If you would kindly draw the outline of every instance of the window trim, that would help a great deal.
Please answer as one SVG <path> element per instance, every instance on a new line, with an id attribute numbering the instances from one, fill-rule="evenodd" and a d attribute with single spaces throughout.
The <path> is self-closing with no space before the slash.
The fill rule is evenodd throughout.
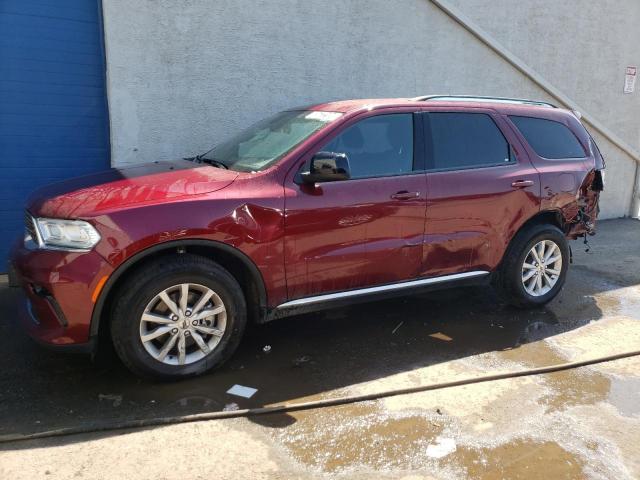
<path id="1" fill-rule="evenodd" d="M 532 153 L 541 159 L 552 162 L 573 161 L 583 161 L 586 159 L 590 158 L 590 152 L 586 151 L 584 146 L 574 131 L 567 125 L 560 121 L 552 119 L 528 115 L 507 115 L 506 116 L 508 120 L 513 126 L 517 134 L 521 136 L 524 143 L 528 146 Z M 580 148 L 583 152 L 584 156 L 580 157 L 568 157 L 550 158 L 539 154 L 518 126 L 512 119 L 514 117 L 527 118 L 537 120 L 547 121 L 559 124 L 567 129 L 575 139 Z"/>
<path id="2" fill-rule="evenodd" d="M 425 158 L 424 160 L 425 172 L 429 173 L 434 172 L 440 172 L 461 171 L 501 167 L 507 167 L 516 166 L 520 164 L 518 157 L 515 149 L 494 117 L 493 112 L 485 111 L 449 110 L 430 110 L 422 112 L 423 120 L 423 133 L 425 149 Z M 479 164 L 464 166 L 458 166 L 435 168 L 429 168 L 427 164 L 429 159 L 433 160 L 433 137 L 431 129 L 430 115 L 439 113 L 463 114 L 480 115 L 485 115 L 492 121 L 498 131 L 501 135 L 508 147 L 510 162 L 502 162 Z M 426 122 L 423 117 L 426 117 Z"/>
<path id="3" fill-rule="evenodd" d="M 514 149 L 511 144 L 507 141 L 509 147 L 510 155 L 510 159 L 513 159 L 508 162 L 492 163 L 474 165 L 463 167 L 452 167 L 434 168 L 425 172 L 439 172 L 458 171 L 471 170 L 491 168 L 502 167 L 510 167 L 519 165 L 519 161 Z"/>
<path id="4" fill-rule="evenodd" d="M 327 141 L 325 141 L 318 147 L 313 149 L 313 151 L 305 165 L 312 159 L 315 154 L 322 151 L 326 145 L 332 142 L 351 127 L 369 119 L 389 115 L 411 115 L 412 119 L 413 152 L 412 159 L 411 170 L 407 172 L 366 176 L 351 178 L 336 183 L 343 183 L 353 181 L 372 179 L 399 177 L 413 175 L 424 174 L 426 170 L 416 170 L 417 163 L 426 167 L 425 151 L 424 144 L 425 144 L 424 135 L 422 128 L 422 123 L 421 112 L 416 110 L 411 111 L 396 111 L 382 112 L 368 115 L 363 118 L 357 118 L 341 129 Z"/>
<path id="5" fill-rule="evenodd" d="M 348 180 L 344 180 L 333 182 L 321 182 L 318 184 L 323 185 L 328 183 L 337 184 L 342 184 L 346 182 L 366 180 L 385 178 L 390 178 L 403 177 L 417 175 L 424 175 L 426 171 L 418 171 L 412 170 L 412 171 L 404 173 L 393 174 L 377 175 L 372 176 L 362 177 L 349 178 Z"/>
<path id="6" fill-rule="evenodd" d="M 426 170 L 425 173 L 433 173 L 463 171 L 484 169 L 493 168 L 514 167 L 518 165 L 517 162 L 506 162 L 503 164 L 481 164 L 472 166 L 462 167 L 455 167 L 435 169 Z"/>

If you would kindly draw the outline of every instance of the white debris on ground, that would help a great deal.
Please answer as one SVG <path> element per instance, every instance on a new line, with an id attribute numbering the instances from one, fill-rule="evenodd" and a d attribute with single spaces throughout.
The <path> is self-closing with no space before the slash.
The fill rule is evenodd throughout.
<path id="1" fill-rule="evenodd" d="M 453 438 L 448 438 L 437 436 L 434 443 L 428 445 L 426 451 L 426 455 L 432 458 L 442 458 L 456 451 L 456 444 Z"/>
<path id="2" fill-rule="evenodd" d="M 237 403 L 233 402 L 234 403 L 229 403 L 224 406 L 223 411 L 235 411 L 239 410 L 239 406 Z"/>
<path id="3" fill-rule="evenodd" d="M 232 387 L 225 393 L 245 398 L 251 398 L 258 390 L 254 388 L 241 385 L 237 384 Z"/>

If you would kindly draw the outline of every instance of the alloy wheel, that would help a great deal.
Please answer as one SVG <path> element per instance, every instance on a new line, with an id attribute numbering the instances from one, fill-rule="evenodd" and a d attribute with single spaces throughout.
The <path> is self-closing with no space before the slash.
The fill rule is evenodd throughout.
<path id="1" fill-rule="evenodd" d="M 168 365 L 186 365 L 194 363 L 211 354 L 217 346 L 225 332 L 227 320 L 226 308 L 219 295 L 209 288 L 200 284 L 182 283 L 168 288 L 157 294 L 146 306 L 140 320 L 140 339 L 145 349 L 155 360 Z"/>
<path id="2" fill-rule="evenodd" d="M 533 246 L 525 258 L 522 268 L 522 283 L 527 293 L 532 296 L 537 297 L 545 295 L 555 286 L 559 279 L 562 269 L 562 253 L 559 246 L 553 240 L 542 240 Z"/>

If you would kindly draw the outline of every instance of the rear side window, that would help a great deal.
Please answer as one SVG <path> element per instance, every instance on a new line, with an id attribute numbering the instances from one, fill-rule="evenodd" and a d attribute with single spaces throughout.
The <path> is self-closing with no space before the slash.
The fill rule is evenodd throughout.
<path id="1" fill-rule="evenodd" d="M 517 116 L 509 116 L 511 120 L 516 126 L 539 157 L 550 159 L 581 158 L 585 158 L 585 152 L 578 140 L 568 127 L 561 123 L 550 120 L 537 118 Z"/>
<path id="2" fill-rule="evenodd" d="M 428 150 L 427 159 L 429 169 L 459 169 L 508 164 L 514 161 L 509 144 L 490 116 L 486 114 L 476 113 L 430 112 L 425 119 L 426 123 L 427 145 Z"/>

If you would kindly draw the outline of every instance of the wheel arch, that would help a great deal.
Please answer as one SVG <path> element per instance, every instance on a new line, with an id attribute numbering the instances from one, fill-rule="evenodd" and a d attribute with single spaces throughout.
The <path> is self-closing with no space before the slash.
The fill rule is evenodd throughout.
<path id="1" fill-rule="evenodd" d="M 553 209 L 538 212 L 538 213 L 530 218 L 520 226 L 516 233 L 516 235 L 524 229 L 532 225 L 543 224 L 550 224 L 559 228 L 565 235 L 567 231 L 566 227 L 566 223 L 560 209 Z"/>
<path id="2" fill-rule="evenodd" d="M 566 270 L 571 262 L 571 248 L 567 241 L 567 233 L 569 225 L 563 219 L 561 211 L 557 210 L 545 210 L 533 216 L 520 226 L 511 239 L 497 268 L 492 273 L 492 282 L 500 297 L 506 302 L 519 308 L 533 308 L 538 307 L 554 298 L 563 286 Z M 547 292 L 539 297 L 532 297 L 525 294 L 524 287 L 521 283 L 522 267 L 521 260 L 523 252 L 526 256 L 529 241 L 546 230 L 551 230 L 552 226 L 557 236 L 565 240 L 564 245 L 568 258 L 568 262 L 563 263 L 563 273 L 558 287 L 554 286 Z M 551 294 L 550 298 L 547 294 Z"/>
<path id="3" fill-rule="evenodd" d="M 197 254 L 212 259 L 218 263 L 237 279 L 245 295 L 248 309 L 247 314 L 250 321 L 260 323 L 265 321 L 267 309 L 267 295 L 263 277 L 255 263 L 245 254 L 236 248 L 217 241 L 198 239 L 183 239 L 185 240 L 170 241 L 155 245 L 136 253 L 125 261 L 112 273 L 102 289 L 95 304 L 91 318 L 90 337 L 107 338 L 102 334 L 109 324 L 109 315 L 116 292 L 129 275 L 139 268 L 150 262 L 169 255 L 178 255 L 185 252 Z"/>
<path id="4" fill-rule="evenodd" d="M 500 271 L 505 258 L 509 253 L 518 235 L 525 230 L 533 225 L 542 225 L 549 224 L 558 227 L 566 236 L 567 232 L 567 225 L 560 210 L 554 209 L 550 210 L 546 210 L 538 212 L 523 223 L 519 227 L 515 232 L 509 241 L 498 266 L 497 271 Z"/>

